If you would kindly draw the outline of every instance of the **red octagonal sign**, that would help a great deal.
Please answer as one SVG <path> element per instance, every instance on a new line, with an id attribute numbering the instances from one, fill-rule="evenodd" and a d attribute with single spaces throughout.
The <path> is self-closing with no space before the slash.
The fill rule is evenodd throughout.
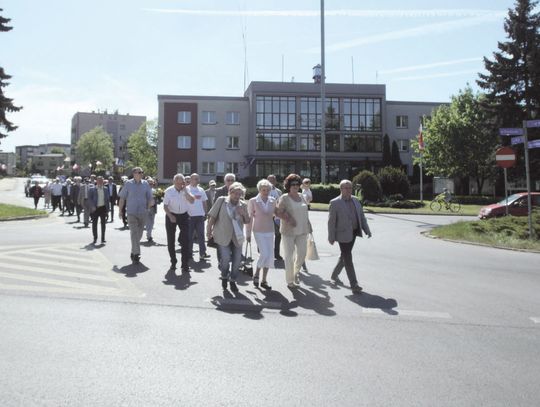
<path id="1" fill-rule="evenodd" d="M 497 165 L 503 168 L 509 168 L 515 165 L 516 160 L 516 156 L 515 152 L 512 148 L 508 147 L 501 147 L 496 152 L 496 161 Z"/>

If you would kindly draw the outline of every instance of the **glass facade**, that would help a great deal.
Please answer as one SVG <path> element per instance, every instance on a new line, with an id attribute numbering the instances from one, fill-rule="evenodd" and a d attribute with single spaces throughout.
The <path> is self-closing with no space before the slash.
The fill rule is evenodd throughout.
<path id="1" fill-rule="evenodd" d="M 256 127 L 262 129 L 294 129 L 296 126 L 296 106 L 295 97 L 279 96 L 257 96 L 256 101 Z"/>
<path id="2" fill-rule="evenodd" d="M 382 124 L 381 99 L 346 98 L 343 98 L 343 130 L 369 132 L 380 132 Z"/>
<path id="3" fill-rule="evenodd" d="M 296 135 L 287 133 L 257 133 L 257 151 L 296 151 Z"/>

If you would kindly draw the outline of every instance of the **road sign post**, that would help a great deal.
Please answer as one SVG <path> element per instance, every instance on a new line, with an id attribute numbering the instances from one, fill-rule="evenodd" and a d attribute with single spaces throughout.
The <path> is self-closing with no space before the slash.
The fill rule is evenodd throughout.
<path id="1" fill-rule="evenodd" d="M 516 161 L 516 155 L 513 149 L 509 147 L 502 147 L 497 150 L 496 155 L 496 164 L 504 169 L 504 177 L 506 209 L 506 214 L 508 217 L 508 191 L 507 172 L 507 168 L 514 166 Z"/>

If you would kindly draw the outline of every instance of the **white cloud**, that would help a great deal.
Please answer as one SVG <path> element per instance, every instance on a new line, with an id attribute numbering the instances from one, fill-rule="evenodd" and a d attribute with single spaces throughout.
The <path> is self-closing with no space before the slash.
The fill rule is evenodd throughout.
<path id="1" fill-rule="evenodd" d="M 455 71 L 442 73 L 422 75 L 416 76 L 408 76 L 392 78 L 388 81 L 394 82 L 395 81 L 407 81 L 422 80 L 436 78 L 448 77 L 464 75 L 474 73 L 478 73 L 478 69 L 472 69 L 468 70 Z"/>
<path id="2" fill-rule="evenodd" d="M 472 58 L 465 58 L 447 61 L 437 62 L 398 68 L 383 70 L 378 71 L 379 74 L 389 74 L 405 72 L 421 70 L 429 69 L 446 66 L 456 65 L 471 62 L 478 62 L 483 60 L 483 57 L 476 57 Z"/>
<path id="3" fill-rule="evenodd" d="M 412 18 L 427 17 L 475 17 L 493 13 L 493 10 L 471 9 L 434 9 L 412 10 L 372 10 L 344 9 L 342 10 L 325 10 L 325 16 L 332 17 L 356 17 L 379 18 L 401 18 L 408 17 Z M 320 17 L 320 10 L 215 10 L 193 9 L 172 9 L 150 8 L 144 8 L 143 10 L 149 12 L 165 14 L 178 14 L 200 16 L 227 16 L 256 17 Z"/>
<path id="4" fill-rule="evenodd" d="M 470 18 L 466 18 L 444 22 L 427 24 L 408 29 L 398 30 L 375 35 L 358 37 L 354 39 L 333 44 L 326 46 L 326 52 L 332 52 L 339 51 L 365 45 L 407 38 L 439 34 L 447 32 L 460 30 L 466 27 L 480 25 L 488 22 L 499 21 L 506 15 L 506 12 L 492 12 L 492 13 Z M 314 47 L 306 50 L 306 52 L 316 54 L 320 52 L 320 47 Z"/>

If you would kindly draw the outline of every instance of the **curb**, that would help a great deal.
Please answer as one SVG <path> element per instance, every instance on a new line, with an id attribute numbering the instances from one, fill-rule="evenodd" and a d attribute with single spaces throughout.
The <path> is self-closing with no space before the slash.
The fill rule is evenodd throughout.
<path id="1" fill-rule="evenodd" d="M 425 231 L 420 233 L 428 238 L 450 242 L 455 243 L 477 246 L 492 248 L 512 251 L 529 253 L 540 254 L 540 251 L 532 249 L 524 249 L 514 248 L 502 246 L 492 245 L 483 243 L 466 241 L 462 240 L 457 240 L 442 238 L 437 236 L 431 235 L 429 231 Z"/>
<path id="2" fill-rule="evenodd" d="M 21 216 L 5 218 L 0 218 L 0 222 L 9 221 L 28 220 L 44 218 L 46 218 L 50 215 L 48 214 L 45 214 L 41 215 L 33 215 Z"/>

